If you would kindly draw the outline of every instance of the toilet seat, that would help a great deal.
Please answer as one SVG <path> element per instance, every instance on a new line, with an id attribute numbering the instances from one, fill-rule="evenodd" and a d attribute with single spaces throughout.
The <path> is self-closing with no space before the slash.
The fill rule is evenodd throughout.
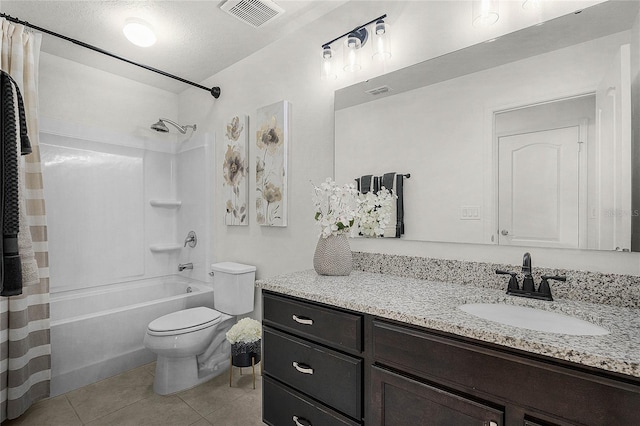
<path id="1" fill-rule="evenodd" d="M 149 323 L 147 333 L 153 336 L 164 336 L 184 334 L 193 332 L 214 326 L 221 321 L 222 313 L 212 309 L 204 307 L 197 307 L 174 312 L 160 317 Z"/>

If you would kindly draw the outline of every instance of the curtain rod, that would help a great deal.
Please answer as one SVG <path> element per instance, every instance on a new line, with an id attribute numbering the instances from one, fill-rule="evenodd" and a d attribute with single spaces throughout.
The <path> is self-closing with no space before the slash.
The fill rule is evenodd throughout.
<path id="1" fill-rule="evenodd" d="M 46 29 L 21 20 L 4 13 L 0 13 L 0 17 L 4 18 L 11 22 L 23 25 L 33 29 L 68 41 L 80 46 L 125 62 L 145 69 L 179 81 L 207 91 L 215 98 L 219 98 L 221 91 L 220 87 L 215 87 L 209 88 L 169 73 L 150 66 L 138 63 L 100 48 Z"/>

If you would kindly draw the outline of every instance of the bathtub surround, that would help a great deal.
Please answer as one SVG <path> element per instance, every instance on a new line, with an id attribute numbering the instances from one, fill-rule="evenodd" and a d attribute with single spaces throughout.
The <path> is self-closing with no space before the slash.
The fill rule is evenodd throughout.
<path id="1" fill-rule="evenodd" d="M 451 283 L 506 291 L 508 280 L 504 275 L 497 275 L 494 271 L 499 270 L 516 272 L 521 277 L 520 273 L 522 266 L 517 264 L 502 264 L 487 262 L 477 262 L 363 252 L 353 252 L 354 270 L 447 283 Z M 532 257 L 534 283 L 539 284 L 541 275 L 563 275 L 567 277 L 566 282 L 550 281 L 552 296 L 556 298 L 628 308 L 640 308 L 640 277 L 632 275 L 612 274 L 564 269 L 536 267 L 536 257 Z"/>
<path id="2" fill-rule="evenodd" d="M 2 19 L 2 48 L 8 50 L 2 52 L 2 69 L 10 74 L 20 87 L 24 102 L 27 128 L 33 152 L 20 162 L 19 175 L 19 189 L 22 199 L 20 203 L 21 238 L 19 242 L 22 267 L 25 272 L 22 277 L 22 295 L 0 299 L 0 422 L 18 417 L 35 402 L 49 396 L 50 365 L 49 306 L 49 286 L 47 232 L 39 147 L 38 104 L 38 69 L 41 35 L 29 32 L 21 25 L 13 25 Z"/>

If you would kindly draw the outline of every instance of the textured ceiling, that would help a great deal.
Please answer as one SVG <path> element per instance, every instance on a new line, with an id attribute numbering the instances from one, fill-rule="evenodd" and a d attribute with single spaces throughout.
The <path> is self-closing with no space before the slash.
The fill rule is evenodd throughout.
<path id="1" fill-rule="evenodd" d="M 276 0 L 277 4 L 285 9 L 285 13 L 259 28 L 255 28 L 238 20 L 220 9 L 221 1 L 212 0 L 192 1 L 104 1 L 88 0 L 82 1 L 0 0 L 0 11 L 35 25 L 90 44 L 122 57 L 165 71 L 191 81 L 198 83 L 289 33 L 311 22 L 344 3 L 344 1 L 310 1 Z M 43 35 L 42 51 L 178 93 L 190 86 L 97 53 L 49 35 Z M 121 31 L 126 19 L 132 17 L 144 19 L 152 25 L 158 38 L 157 44 L 149 48 L 137 47 L 128 42 Z"/>

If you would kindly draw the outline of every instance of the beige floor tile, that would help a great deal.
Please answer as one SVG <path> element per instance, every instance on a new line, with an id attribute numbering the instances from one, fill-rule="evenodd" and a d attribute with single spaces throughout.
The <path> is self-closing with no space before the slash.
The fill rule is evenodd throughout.
<path id="1" fill-rule="evenodd" d="M 41 401 L 35 404 L 24 413 L 23 415 L 16 419 L 8 421 L 2 423 L 2 426 L 81 426 L 82 422 L 65 396 L 63 395 L 57 397 Z"/>
<path id="2" fill-rule="evenodd" d="M 147 372 L 153 376 L 155 376 L 156 362 L 153 362 L 140 367 L 146 370 Z"/>
<path id="3" fill-rule="evenodd" d="M 257 389 L 253 392 L 249 392 L 245 395 L 233 401 L 233 403 L 220 408 L 209 415 L 205 418 L 214 426 L 239 426 L 243 425 L 250 426 L 254 426 L 263 425 L 261 411 L 261 391 Z"/>
<path id="4" fill-rule="evenodd" d="M 179 398 L 176 396 L 162 396 L 154 394 L 153 396 L 136 402 L 121 409 L 91 422 L 87 423 L 87 426 L 111 426 L 115 425 L 122 426 L 190 426 L 203 418 Z"/>
<path id="5" fill-rule="evenodd" d="M 230 404 L 235 400 L 244 395 L 252 389 L 251 376 L 240 376 L 238 375 L 234 376 L 233 386 L 229 388 L 229 373 L 227 369 L 222 374 L 203 384 L 191 389 L 178 393 L 178 396 L 201 415 L 205 416 L 217 410 Z M 256 381 L 257 388 L 260 382 Z"/>
<path id="6" fill-rule="evenodd" d="M 210 424 L 206 419 L 200 419 L 200 420 L 195 423 L 189 426 L 212 426 L 211 422 Z"/>
<path id="7" fill-rule="evenodd" d="M 82 421 L 86 423 L 99 418 L 136 402 L 154 395 L 153 388 L 153 376 L 149 374 L 145 365 L 108 379 L 103 380 L 66 394 L 71 404 Z"/>

